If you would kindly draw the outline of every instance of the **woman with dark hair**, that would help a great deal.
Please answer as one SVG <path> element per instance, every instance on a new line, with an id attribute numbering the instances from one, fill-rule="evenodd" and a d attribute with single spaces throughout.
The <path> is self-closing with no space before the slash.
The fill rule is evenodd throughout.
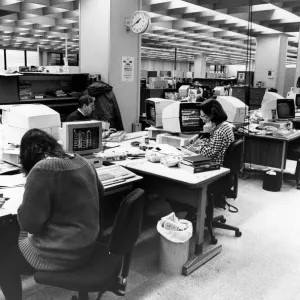
<path id="1" fill-rule="evenodd" d="M 219 102 L 213 99 L 205 100 L 201 105 L 200 112 L 200 117 L 204 122 L 206 127 L 210 133 L 210 138 L 199 138 L 191 145 L 187 148 L 191 151 L 212 158 L 212 162 L 223 164 L 224 156 L 225 152 L 229 146 L 234 140 L 234 136 L 232 128 L 226 121 L 227 117 L 226 113 Z"/>
<path id="2" fill-rule="evenodd" d="M 25 133 L 21 141 L 20 154 L 21 164 L 27 179 L 22 203 L 18 210 L 18 219 L 21 230 L 18 245 L 11 245 L 10 249 L 0 256 L 0 285 L 6 300 L 22 300 L 22 290 L 20 274 L 32 274 L 37 270 L 58 271 L 75 269 L 85 264 L 92 254 L 100 230 L 99 221 L 99 208 L 104 192 L 103 187 L 94 168 L 87 160 L 80 156 L 65 153 L 60 144 L 49 134 L 39 129 L 31 129 Z"/>

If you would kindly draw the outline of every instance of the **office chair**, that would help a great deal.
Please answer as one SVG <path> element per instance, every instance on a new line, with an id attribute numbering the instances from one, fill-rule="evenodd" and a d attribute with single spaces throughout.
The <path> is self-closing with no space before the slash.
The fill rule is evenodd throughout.
<path id="1" fill-rule="evenodd" d="M 39 271 L 34 274 L 35 281 L 40 284 L 54 286 L 78 292 L 78 298 L 72 295 L 72 300 L 89 300 L 88 292 L 99 292 L 97 299 L 100 299 L 102 295 L 106 291 L 110 291 L 119 296 L 125 296 L 126 282 L 129 271 L 132 251 L 135 243 L 141 231 L 144 202 L 145 203 L 144 190 L 137 188 L 124 198 L 121 204 L 115 219 L 112 233 L 110 239 L 109 245 L 97 243 L 90 259 L 85 266 L 79 269 L 61 272 L 55 272 Z"/>
<path id="2" fill-rule="evenodd" d="M 231 176 L 233 184 L 233 188 L 231 188 L 224 192 L 224 196 L 236 199 L 238 192 L 238 179 L 239 173 L 241 169 L 243 160 L 243 140 L 239 139 L 231 143 L 225 154 L 223 166 L 230 169 L 230 174 L 226 176 Z M 213 218 L 214 208 L 214 194 L 208 194 L 208 202 L 206 212 L 206 225 L 208 229 L 211 239 L 211 243 L 215 244 L 218 242 L 214 235 L 212 227 L 224 229 L 231 230 L 235 231 L 235 237 L 241 237 L 242 233 L 239 228 L 229 225 L 225 224 L 227 219 L 222 215 Z"/>
<path id="3" fill-rule="evenodd" d="M 296 187 L 299 191 L 300 189 L 300 146 L 298 145 L 298 141 L 294 141 L 289 143 L 287 153 L 287 159 L 297 161 L 297 162 L 295 173 Z"/>

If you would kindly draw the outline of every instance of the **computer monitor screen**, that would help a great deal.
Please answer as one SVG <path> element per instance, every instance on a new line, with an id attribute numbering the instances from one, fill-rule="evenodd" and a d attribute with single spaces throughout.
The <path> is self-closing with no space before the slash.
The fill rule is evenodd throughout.
<path id="1" fill-rule="evenodd" d="M 195 132 L 195 128 L 199 128 L 201 123 L 200 112 L 200 111 L 199 107 L 194 108 L 196 107 L 184 108 L 184 107 L 180 109 L 181 128 L 183 129 L 181 130 L 186 132 L 191 130 Z"/>
<path id="2" fill-rule="evenodd" d="M 99 152 L 102 146 L 102 123 L 99 121 L 84 121 L 80 122 L 63 122 L 60 131 L 60 139 L 62 142 L 64 150 L 68 152 L 76 153 L 82 155 L 87 155 Z"/>
<path id="3" fill-rule="evenodd" d="M 279 120 L 282 119 L 290 119 L 295 118 L 295 107 L 293 99 L 277 99 L 277 117 Z"/>
<path id="4" fill-rule="evenodd" d="M 145 105 L 146 111 L 146 122 L 150 125 L 157 127 L 161 127 L 162 125 L 162 110 L 167 106 L 175 102 L 174 100 L 158 98 L 148 98 L 150 99 L 146 99 Z"/>
<path id="5" fill-rule="evenodd" d="M 297 94 L 295 98 L 295 105 L 298 110 L 300 109 L 300 94 Z"/>
<path id="6" fill-rule="evenodd" d="M 201 104 L 195 102 L 191 103 L 187 102 L 176 102 L 163 109 L 162 117 L 163 129 L 170 132 L 175 133 L 185 133 L 198 132 L 203 129 L 203 122 L 200 116 L 200 110 Z"/>

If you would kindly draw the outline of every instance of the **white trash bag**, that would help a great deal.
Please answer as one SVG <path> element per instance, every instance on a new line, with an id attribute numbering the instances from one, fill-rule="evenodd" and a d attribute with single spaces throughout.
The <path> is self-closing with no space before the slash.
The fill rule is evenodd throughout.
<path id="1" fill-rule="evenodd" d="M 193 227 L 191 222 L 187 220 L 177 218 L 174 212 L 172 212 L 172 213 L 162 218 L 161 219 L 157 224 L 157 231 L 164 237 L 168 240 L 175 243 L 184 243 L 188 241 L 192 236 L 193 232 Z"/>

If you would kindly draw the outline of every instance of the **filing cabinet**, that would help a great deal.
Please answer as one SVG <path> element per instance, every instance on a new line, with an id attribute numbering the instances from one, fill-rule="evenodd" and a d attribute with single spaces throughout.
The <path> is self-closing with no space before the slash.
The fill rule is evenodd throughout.
<path id="1" fill-rule="evenodd" d="M 265 93 L 266 88 L 250 88 L 249 103 L 249 109 L 252 110 L 258 109 L 261 107 L 261 103 Z"/>
<path id="2" fill-rule="evenodd" d="M 232 87 L 232 96 L 240 100 L 246 104 L 249 105 L 248 103 L 249 101 L 249 87 L 247 86 L 240 86 L 242 87 L 236 86 L 238 87 Z"/>

